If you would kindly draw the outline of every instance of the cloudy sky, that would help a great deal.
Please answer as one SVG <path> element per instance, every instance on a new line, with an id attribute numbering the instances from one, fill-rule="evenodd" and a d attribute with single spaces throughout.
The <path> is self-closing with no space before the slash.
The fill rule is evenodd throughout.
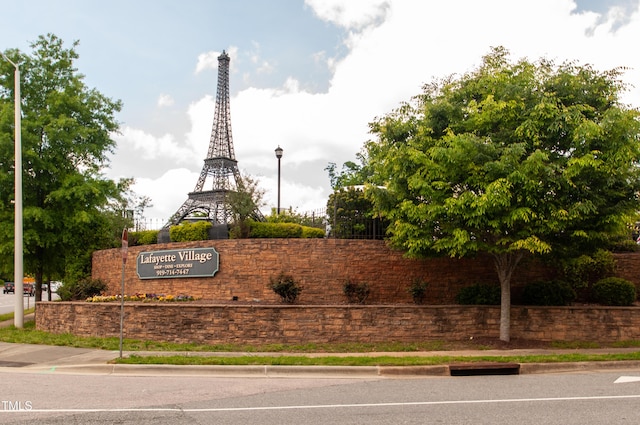
<path id="1" fill-rule="evenodd" d="M 331 188 L 325 168 L 331 161 L 339 166 L 353 159 L 368 138 L 368 122 L 387 113 L 420 92 L 422 85 L 437 78 L 474 69 L 492 46 L 505 46 L 515 59 L 544 57 L 558 61 L 573 60 L 605 70 L 621 66 L 629 67 L 624 79 L 632 86 L 623 101 L 635 107 L 640 107 L 640 56 L 637 51 L 640 34 L 640 0 L 449 0 L 445 1 L 417 0 L 130 0 L 91 1 L 81 0 L 27 0 L 3 2 L 0 49 L 15 48 L 30 52 L 29 43 L 42 34 L 53 33 L 69 43 L 79 39 L 77 66 L 88 85 L 125 104 L 117 118 L 121 124 L 121 133 L 113 136 L 118 145 L 106 174 L 109 178 L 134 177 L 136 193 L 150 197 L 153 205 L 144 215 L 163 222 L 181 206 L 196 183 L 206 157 L 213 119 L 217 79 L 217 57 L 224 49 L 231 55 L 231 116 L 235 152 L 241 173 L 255 177 L 265 191 L 266 213 L 277 203 L 277 160 L 273 150 L 282 146 L 281 206 L 304 212 L 324 207 Z"/>

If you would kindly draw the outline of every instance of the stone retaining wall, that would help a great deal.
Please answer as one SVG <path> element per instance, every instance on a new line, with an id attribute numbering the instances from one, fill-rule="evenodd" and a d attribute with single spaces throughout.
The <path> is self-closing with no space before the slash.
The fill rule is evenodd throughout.
<path id="1" fill-rule="evenodd" d="M 455 306 L 376 305 L 372 306 L 270 305 L 213 305 L 193 303 L 125 303 L 124 338 L 185 343 L 224 344 L 228 343 L 257 345 L 278 343 L 293 344 L 336 342 L 416 342 L 430 340 L 466 340 L 470 338 L 499 338 L 499 313 L 499 307 Z M 637 307 L 512 307 L 511 338 L 545 341 L 583 341 L 606 342 L 630 340 L 640 340 L 640 315 Z M 36 329 L 57 333 L 71 333 L 81 336 L 114 337 L 120 334 L 120 303 L 56 302 L 41 302 L 36 305 Z"/>

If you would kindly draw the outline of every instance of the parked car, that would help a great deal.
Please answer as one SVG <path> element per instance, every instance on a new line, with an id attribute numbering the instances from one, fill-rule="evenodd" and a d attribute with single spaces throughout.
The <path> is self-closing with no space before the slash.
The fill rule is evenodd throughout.
<path id="1" fill-rule="evenodd" d="M 50 287 L 52 292 L 57 292 L 61 285 L 62 287 L 62 282 L 58 281 L 50 281 L 49 286 Z"/>
<path id="2" fill-rule="evenodd" d="M 4 283 L 3 292 L 4 294 L 13 293 L 15 293 L 15 287 L 13 282 L 6 282 Z"/>
<path id="3" fill-rule="evenodd" d="M 34 296 L 35 294 L 35 285 L 31 283 L 24 283 L 23 286 L 23 294 L 30 296 Z"/>

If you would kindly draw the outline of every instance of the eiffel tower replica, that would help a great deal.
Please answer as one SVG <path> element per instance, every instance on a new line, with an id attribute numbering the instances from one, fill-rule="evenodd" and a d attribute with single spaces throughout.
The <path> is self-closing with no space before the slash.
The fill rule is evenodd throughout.
<path id="1" fill-rule="evenodd" d="M 163 228 L 168 229 L 171 225 L 176 225 L 190 217 L 207 218 L 215 225 L 228 224 L 232 217 L 230 207 L 227 201 L 227 195 L 236 189 L 240 183 L 241 179 L 234 153 L 230 116 L 229 71 L 230 56 L 223 50 L 222 54 L 218 58 L 218 77 L 216 101 L 213 124 L 207 156 L 202 170 L 194 190 L 188 194 L 188 198 L 171 218 Z M 210 176 L 213 184 L 209 190 L 205 189 L 205 183 Z M 252 216 L 260 220 L 264 219 L 261 213 L 257 209 Z"/>

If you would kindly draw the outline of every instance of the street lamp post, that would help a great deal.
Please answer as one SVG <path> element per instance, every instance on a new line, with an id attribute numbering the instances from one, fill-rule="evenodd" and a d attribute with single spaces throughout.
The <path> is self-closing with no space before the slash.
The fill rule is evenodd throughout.
<path id="1" fill-rule="evenodd" d="M 280 188 L 281 166 L 281 159 L 283 155 L 283 149 L 279 146 L 275 149 L 275 153 L 278 160 L 278 176 L 277 197 L 277 215 L 279 215 L 280 211 Z"/>
<path id="2" fill-rule="evenodd" d="M 16 328 L 23 328 L 24 324 L 23 261 L 23 239 L 22 176 L 21 131 L 21 105 L 20 82 L 20 73 L 19 66 L 13 62 L 3 53 L 1 53 L 2 57 L 15 67 L 15 84 L 14 91 L 15 113 L 14 117 L 15 137 L 15 162 L 14 166 L 15 180 L 15 195 L 14 206 L 15 210 L 14 221 L 14 279 L 15 299 L 14 324 Z"/>

